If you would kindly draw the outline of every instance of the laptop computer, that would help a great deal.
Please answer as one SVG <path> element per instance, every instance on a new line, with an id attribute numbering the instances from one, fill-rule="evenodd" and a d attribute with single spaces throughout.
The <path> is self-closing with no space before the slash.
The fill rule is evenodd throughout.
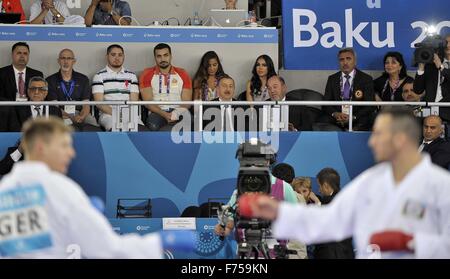
<path id="1" fill-rule="evenodd" d="M 0 13 L 0 23 L 7 24 L 14 24 L 18 22 L 20 22 L 21 16 L 21 14 L 19 13 Z"/>
<path id="2" fill-rule="evenodd" d="M 211 22 L 211 26 L 232 27 L 241 26 L 245 25 L 244 22 L 248 18 L 248 14 L 247 10 L 235 10 L 215 9 L 211 9 L 210 12 Z"/>

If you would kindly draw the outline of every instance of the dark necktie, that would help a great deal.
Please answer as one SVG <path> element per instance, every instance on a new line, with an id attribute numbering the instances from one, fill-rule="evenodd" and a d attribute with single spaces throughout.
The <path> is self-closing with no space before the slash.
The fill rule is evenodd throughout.
<path id="1" fill-rule="evenodd" d="M 346 80 L 344 84 L 343 92 L 343 96 L 344 100 L 349 100 L 350 98 L 350 75 L 346 74 L 345 77 Z"/>
<path id="2" fill-rule="evenodd" d="M 18 86 L 18 90 L 20 98 L 24 98 L 26 97 L 25 94 L 25 84 L 23 76 L 23 74 L 25 73 L 21 72 L 19 74 Z"/>
<path id="3" fill-rule="evenodd" d="M 38 117 L 42 116 L 41 111 L 41 107 L 37 106 L 35 106 L 34 108 L 35 112 L 36 110 L 37 116 Z"/>

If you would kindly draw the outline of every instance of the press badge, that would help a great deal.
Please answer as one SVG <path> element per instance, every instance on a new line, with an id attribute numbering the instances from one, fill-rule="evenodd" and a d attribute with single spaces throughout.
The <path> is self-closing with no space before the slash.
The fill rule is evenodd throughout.
<path id="1" fill-rule="evenodd" d="M 407 217 L 411 217 L 415 219 L 421 219 L 424 217 L 426 209 L 426 206 L 422 203 L 417 201 L 409 200 L 405 203 L 402 214 L 406 216 Z"/>
<path id="2" fill-rule="evenodd" d="M 8 191 L 0 194 L 0 256 L 5 257 L 10 257 L 48 248 L 52 246 L 52 240 L 49 230 L 48 217 L 45 209 L 46 197 L 46 193 L 41 185 L 20 188 Z"/>
<path id="3" fill-rule="evenodd" d="M 439 107 L 437 106 L 432 106 L 431 109 L 431 115 L 439 115 Z"/>
<path id="4" fill-rule="evenodd" d="M 71 115 L 75 115 L 76 111 L 76 106 L 74 105 L 66 105 L 64 106 L 64 110 L 67 114 Z"/>
<path id="5" fill-rule="evenodd" d="M 349 115 L 350 115 L 350 106 L 348 105 L 342 105 L 342 110 L 341 108 L 342 113 Z"/>

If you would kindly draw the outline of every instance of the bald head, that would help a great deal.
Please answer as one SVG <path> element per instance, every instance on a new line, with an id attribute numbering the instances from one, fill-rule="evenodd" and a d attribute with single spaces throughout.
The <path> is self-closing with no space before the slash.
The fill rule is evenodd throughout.
<path id="1" fill-rule="evenodd" d="M 432 141 L 438 138 L 442 135 L 443 131 L 442 124 L 442 120 L 439 116 L 435 115 L 432 115 L 425 118 L 423 124 L 423 137 L 425 141 Z"/>

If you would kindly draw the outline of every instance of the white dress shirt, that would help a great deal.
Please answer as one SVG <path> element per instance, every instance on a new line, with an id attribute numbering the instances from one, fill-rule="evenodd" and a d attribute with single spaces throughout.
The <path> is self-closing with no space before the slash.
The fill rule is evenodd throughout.
<path id="1" fill-rule="evenodd" d="M 355 68 L 353 71 L 348 74 L 350 76 L 349 80 L 350 86 L 351 89 L 353 86 L 354 79 L 356 72 Z M 343 92 L 345 83 L 347 79 L 346 78 L 345 76 L 348 75 L 343 72 L 341 72 L 341 77 L 342 83 L 341 88 L 341 92 Z M 352 94 L 352 92 L 350 92 L 350 97 Z"/>

